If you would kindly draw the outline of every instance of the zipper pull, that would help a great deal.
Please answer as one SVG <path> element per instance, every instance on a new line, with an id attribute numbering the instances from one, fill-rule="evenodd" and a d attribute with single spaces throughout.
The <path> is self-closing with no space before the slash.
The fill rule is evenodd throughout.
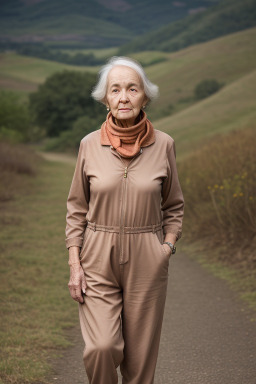
<path id="1" fill-rule="evenodd" d="M 125 167 L 124 176 L 124 178 L 127 178 L 127 167 Z"/>

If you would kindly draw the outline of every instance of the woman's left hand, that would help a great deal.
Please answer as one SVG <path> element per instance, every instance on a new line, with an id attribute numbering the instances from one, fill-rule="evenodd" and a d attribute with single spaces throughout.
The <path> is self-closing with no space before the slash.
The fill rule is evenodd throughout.
<path id="1" fill-rule="evenodd" d="M 164 248 L 164 250 L 169 257 L 171 256 L 172 252 L 172 251 L 169 245 L 167 244 L 162 244 L 162 245 Z"/>

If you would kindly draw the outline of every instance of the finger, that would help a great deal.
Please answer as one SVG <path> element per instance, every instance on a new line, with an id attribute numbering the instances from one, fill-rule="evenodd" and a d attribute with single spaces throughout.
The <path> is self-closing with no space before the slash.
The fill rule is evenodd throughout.
<path id="1" fill-rule="evenodd" d="M 87 286 L 86 280 L 83 276 L 82 281 L 82 291 L 85 295 Z"/>
<path id="2" fill-rule="evenodd" d="M 76 299 L 78 302 L 83 303 L 84 300 L 82 294 L 81 289 L 76 289 L 75 291 L 75 295 Z"/>

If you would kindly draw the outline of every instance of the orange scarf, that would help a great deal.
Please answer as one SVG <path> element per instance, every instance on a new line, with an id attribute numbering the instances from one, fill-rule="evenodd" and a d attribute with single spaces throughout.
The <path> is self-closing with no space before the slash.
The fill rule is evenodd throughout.
<path id="1" fill-rule="evenodd" d="M 141 118 L 138 124 L 127 128 L 120 127 L 115 124 L 113 120 L 113 116 L 111 112 L 108 113 L 106 120 L 101 127 L 101 145 L 111 145 L 118 151 L 120 155 L 126 158 L 130 158 L 136 155 L 140 150 L 142 146 L 148 146 L 155 142 L 155 135 L 153 126 L 147 118 L 146 112 L 141 111 Z"/>

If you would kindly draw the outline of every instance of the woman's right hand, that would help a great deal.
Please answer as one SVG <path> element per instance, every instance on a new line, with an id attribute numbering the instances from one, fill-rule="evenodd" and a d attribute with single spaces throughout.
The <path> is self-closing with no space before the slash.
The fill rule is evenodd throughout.
<path id="1" fill-rule="evenodd" d="M 86 291 L 86 281 L 83 269 L 79 262 L 78 263 L 72 264 L 70 266 L 70 279 L 68 285 L 71 297 L 76 301 L 80 303 L 84 303 L 84 299 L 82 293 L 82 291 L 85 295 Z"/>
<path id="2" fill-rule="evenodd" d="M 70 273 L 70 277 L 68 285 L 71 297 L 76 301 L 80 303 L 84 303 L 84 299 L 82 293 L 86 295 L 86 288 L 87 286 L 84 272 L 82 266 L 81 267 L 79 256 L 80 248 L 75 246 L 71 246 L 69 249 L 69 257 Z"/>

